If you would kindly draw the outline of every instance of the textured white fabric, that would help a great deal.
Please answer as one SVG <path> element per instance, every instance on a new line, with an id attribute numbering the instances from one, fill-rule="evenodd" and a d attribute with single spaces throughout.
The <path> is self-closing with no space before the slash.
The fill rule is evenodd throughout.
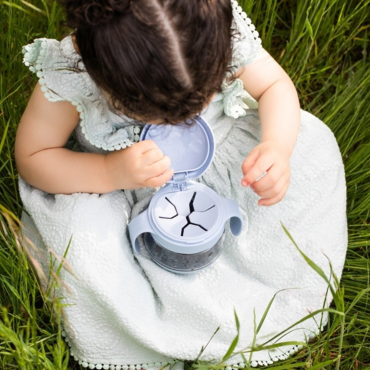
<path id="1" fill-rule="evenodd" d="M 232 236 L 227 226 L 223 253 L 215 263 L 202 271 L 189 275 L 177 275 L 160 268 L 145 255 L 134 257 L 127 233 L 127 223 L 146 208 L 155 190 L 117 191 L 106 194 L 77 193 L 70 195 L 51 195 L 31 186 L 19 178 L 20 194 L 26 211 L 23 215 L 24 232 L 40 250 L 35 256 L 48 272 L 50 251 L 54 256 L 63 256 L 70 241 L 66 267 L 61 270 L 62 283 L 57 292 L 64 304 L 66 338 L 70 345 L 72 355 L 85 366 L 108 369 L 114 366 L 159 367 L 172 359 L 193 360 L 219 326 L 219 330 L 201 357 L 205 360 L 221 360 L 236 334 L 234 309 L 240 320 L 240 338 L 237 350 L 250 347 L 253 341 L 254 317 L 258 323 L 273 296 L 279 291 L 259 333 L 255 343 L 260 344 L 314 311 L 329 305 L 331 294 L 324 303 L 327 290 L 326 282 L 310 268 L 283 231 L 281 223 L 285 225 L 302 250 L 330 276 L 329 259 L 336 275 L 340 278 L 344 262 L 347 244 L 345 176 L 341 157 L 334 135 L 321 121 L 304 111 L 297 142 L 291 160 L 291 184 L 283 201 L 271 207 L 258 207 L 256 194 L 240 185 L 242 161 L 260 141 L 261 135 L 258 111 L 242 105 L 241 100 L 229 99 L 229 116 L 224 113 L 224 102 L 233 92 L 242 99 L 246 97 L 225 88 L 225 92 L 217 94 L 202 115 L 211 126 L 215 135 L 217 148 L 213 163 L 199 181 L 211 187 L 221 196 L 236 200 L 249 227 L 237 238 Z M 82 106 L 85 120 L 90 116 L 88 135 L 78 136 L 81 146 L 91 151 L 99 151 L 92 141 L 109 150 L 109 144 L 120 137 L 114 145 L 133 142 L 134 125 L 123 117 L 114 116 L 121 125 L 118 129 L 106 116 L 110 114 L 105 101 L 86 73 L 77 73 L 69 68 L 77 59 L 68 37 L 60 45 L 57 41 L 42 39 L 48 45 L 43 56 L 43 65 L 38 70 L 45 83 L 49 99 L 68 99 Z M 279 341 L 305 341 L 320 330 L 320 316 L 298 324 L 298 330 L 291 331 Z M 294 346 L 277 350 L 254 352 L 252 366 L 265 365 L 286 357 L 298 349 Z M 243 42 L 235 48 L 246 53 L 240 66 L 252 61 L 249 54 L 256 56 L 260 46 L 252 33 L 245 32 Z M 37 60 L 39 51 L 33 46 L 28 48 L 31 53 L 25 60 Z M 227 362 L 233 365 L 242 361 L 239 355 Z M 241 11 L 235 17 L 244 18 Z M 94 104 L 90 104 L 93 95 Z"/>

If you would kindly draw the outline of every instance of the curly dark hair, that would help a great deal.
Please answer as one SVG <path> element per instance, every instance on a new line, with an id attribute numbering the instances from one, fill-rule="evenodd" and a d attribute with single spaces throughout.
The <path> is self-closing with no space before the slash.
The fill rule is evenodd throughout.
<path id="1" fill-rule="evenodd" d="M 154 120 L 159 119 L 166 123 L 176 123 L 189 119 L 203 109 L 215 92 L 219 91 L 230 64 L 232 53 L 232 9 L 230 0 L 60 0 L 61 5 L 66 9 L 68 25 L 75 29 L 75 40 L 85 68 L 97 85 L 109 94 L 112 106 L 128 116 L 138 117 L 142 120 Z"/>

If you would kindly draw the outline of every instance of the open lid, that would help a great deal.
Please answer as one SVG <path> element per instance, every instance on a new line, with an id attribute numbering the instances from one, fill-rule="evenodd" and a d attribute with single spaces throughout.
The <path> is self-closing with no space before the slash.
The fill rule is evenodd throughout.
<path id="1" fill-rule="evenodd" d="M 211 129 L 204 119 L 198 116 L 193 119 L 191 123 L 182 123 L 174 125 L 167 124 L 157 125 L 151 125 L 149 124 L 145 126 L 141 135 L 141 140 L 152 140 L 156 143 L 163 153 L 169 157 L 171 161 L 171 167 L 174 171 L 174 182 L 178 177 L 182 181 L 189 179 L 195 179 L 201 176 L 207 169 L 211 163 L 214 155 L 215 150 L 214 137 Z"/>

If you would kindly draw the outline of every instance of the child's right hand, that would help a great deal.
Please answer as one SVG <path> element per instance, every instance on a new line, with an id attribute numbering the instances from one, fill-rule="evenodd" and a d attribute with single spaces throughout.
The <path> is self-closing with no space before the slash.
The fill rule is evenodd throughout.
<path id="1" fill-rule="evenodd" d="M 105 162 L 107 177 L 109 183 L 109 187 L 116 190 L 121 189 L 135 189 L 145 187 L 155 188 L 163 185 L 170 180 L 173 175 L 173 170 L 169 168 L 171 163 L 169 157 L 164 155 L 163 153 L 152 140 L 146 140 L 137 143 L 128 148 L 112 152 L 106 155 Z"/>

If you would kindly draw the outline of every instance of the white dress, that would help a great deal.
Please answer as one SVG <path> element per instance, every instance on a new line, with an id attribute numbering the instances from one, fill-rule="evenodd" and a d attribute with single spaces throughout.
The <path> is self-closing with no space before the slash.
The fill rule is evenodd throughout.
<path id="1" fill-rule="evenodd" d="M 155 190 L 117 191 L 105 194 L 76 193 L 71 195 L 49 194 L 33 187 L 20 178 L 19 187 L 25 211 L 23 215 L 24 233 L 39 249 L 34 253 L 35 261 L 43 267 L 48 277 L 50 255 L 55 262 L 54 270 L 70 244 L 56 293 L 64 304 L 64 333 L 73 357 L 85 367 L 100 369 L 116 369 L 160 367 L 174 360 L 194 360 L 219 326 L 218 331 L 201 356 L 202 360 L 221 360 L 237 333 L 234 315 L 234 309 L 240 321 L 240 337 L 236 351 L 251 348 L 253 341 L 255 320 L 258 325 L 269 303 L 278 292 L 256 337 L 256 346 L 264 343 L 312 312 L 328 306 L 332 299 L 326 281 L 311 268 L 283 230 L 282 223 L 287 228 L 301 250 L 330 277 L 330 262 L 336 276 L 340 278 L 347 248 L 346 193 L 343 163 L 334 135 L 327 126 L 314 116 L 303 111 L 299 134 L 291 160 L 291 183 L 285 198 L 272 207 L 258 207 L 258 196 L 249 189 L 241 186 L 241 164 L 250 151 L 260 142 L 261 130 L 256 103 L 247 96 L 239 79 L 218 94 L 201 115 L 211 126 L 216 139 L 216 153 L 212 164 L 205 174 L 198 180 L 215 190 L 220 196 L 236 200 L 240 206 L 245 226 L 240 236 L 234 238 L 227 225 L 223 252 L 217 261 L 203 270 L 189 275 L 174 274 L 158 267 L 146 254 L 134 257 L 126 228 L 130 220 L 146 208 Z M 86 72 L 75 72 L 79 57 L 72 46 L 71 37 L 61 40 L 39 39 L 24 48 L 26 65 L 39 76 L 46 97 L 52 101 L 70 101 L 77 106 L 81 120 L 75 132 L 79 146 L 83 151 L 102 152 L 124 148 L 139 140 L 137 122 L 111 112 L 99 90 Z M 237 69 L 252 62 L 261 48 L 258 36 L 244 12 L 234 3 L 234 25 L 241 35 L 234 43 L 234 64 Z M 316 335 L 326 324 L 327 315 L 323 313 L 307 320 L 268 343 L 295 341 L 304 342 Z M 292 344 L 273 350 L 263 350 L 253 353 L 251 366 L 266 365 L 287 357 L 299 348 Z M 225 361 L 230 365 L 244 362 L 239 354 Z"/>

